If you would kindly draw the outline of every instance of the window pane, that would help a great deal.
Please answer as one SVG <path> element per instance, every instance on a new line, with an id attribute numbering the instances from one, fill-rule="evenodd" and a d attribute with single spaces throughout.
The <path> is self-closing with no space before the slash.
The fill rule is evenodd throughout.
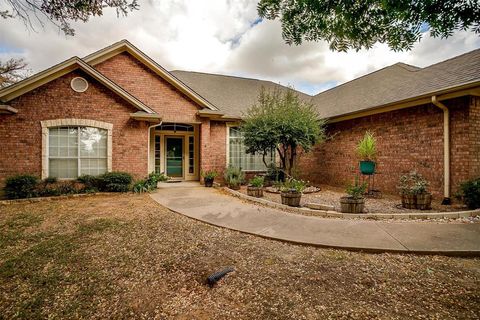
<path id="1" fill-rule="evenodd" d="M 107 138 L 107 130 L 89 127 L 81 127 L 79 141 L 80 139 L 80 157 L 97 157 L 106 156 Z"/>
<path id="2" fill-rule="evenodd" d="M 49 177 L 66 178 L 76 178 L 78 174 L 78 163 L 77 159 L 50 159 L 49 164 Z"/>
<path id="3" fill-rule="evenodd" d="M 107 160 L 105 159 L 82 158 L 80 161 L 81 168 L 80 173 L 82 175 L 86 174 L 91 175 L 99 175 L 105 173 L 107 170 Z"/>
<path id="4" fill-rule="evenodd" d="M 266 170 L 265 164 L 263 162 L 262 155 L 260 154 L 251 155 L 246 153 L 246 149 L 243 143 L 243 138 L 241 132 L 238 128 L 234 127 L 229 127 L 229 165 L 240 168 L 245 171 L 254 170 Z M 267 163 L 274 162 L 274 152 L 270 152 L 265 158 Z"/>

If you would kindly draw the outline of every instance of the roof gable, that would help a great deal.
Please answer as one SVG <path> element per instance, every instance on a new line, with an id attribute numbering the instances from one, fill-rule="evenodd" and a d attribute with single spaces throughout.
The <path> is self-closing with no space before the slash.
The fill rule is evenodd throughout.
<path id="1" fill-rule="evenodd" d="M 30 77 L 0 90 L 0 101 L 7 102 L 16 98 L 45 84 L 66 74 L 78 69 L 83 71 L 99 82 L 107 87 L 126 101 L 140 110 L 153 115 L 155 112 L 139 100 L 86 63 L 77 57 L 73 57 L 65 61 Z"/>
<path id="2" fill-rule="evenodd" d="M 93 66 L 94 66 L 119 54 L 124 52 L 128 52 L 132 56 L 143 64 L 159 76 L 179 90 L 181 92 L 203 107 L 212 110 L 218 110 L 218 108 L 179 79 L 169 72 L 156 62 L 128 41 L 126 40 L 122 40 L 102 49 L 83 58 L 84 61 Z"/>

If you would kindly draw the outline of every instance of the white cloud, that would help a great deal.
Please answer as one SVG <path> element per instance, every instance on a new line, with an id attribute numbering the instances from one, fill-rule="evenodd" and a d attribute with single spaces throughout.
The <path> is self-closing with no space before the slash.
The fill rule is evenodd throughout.
<path id="1" fill-rule="evenodd" d="M 314 93 L 399 61 L 420 66 L 425 66 L 480 47 L 480 38 L 473 33 L 459 32 L 449 39 L 434 39 L 427 36 L 409 52 L 392 52 L 384 45 L 378 45 L 368 51 L 340 53 L 330 51 L 326 42 L 306 43 L 300 46 L 287 46 L 281 37 L 281 29 L 278 21 L 263 21 L 251 27 L 258 18 L 256 11 L 257 0 L 211 0 L 207 2 L 195 0 L 148 0 L 140 2 L 140 10 L 131 13 L 126 17 L 117 18 L 115 10 L 106 10 L 104 16 L 91 18 L 88 23 L 75 23 L 76 37 L 66 37 L 54 26 L 47 23 L 44 29 L 38 27 L 36 32 L 29 31 L 20 20 L 0 19 L 0 60 L 16 56 L 25 57 L 33 71 L 39 71 L 74 55 L 83 56 L 121 39 L 126 38 L 168 69 L 179 69 L 239 75 L 260 78 L 293 85 L 299 89 Z"/>

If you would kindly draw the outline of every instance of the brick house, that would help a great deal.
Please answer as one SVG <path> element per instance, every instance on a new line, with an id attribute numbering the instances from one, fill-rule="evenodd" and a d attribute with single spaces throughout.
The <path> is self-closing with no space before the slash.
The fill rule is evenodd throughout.
<path id="1" fill-rule="evenodd" d="M 0 134 L 2 149 L 0 156 L 0 185 L 9 176 L 19 173 L 30 173 L 43 177 L 74 178 L 82 174 L 98 174 L 108 171 L 126 171 L 141 179 L 150 172 L 165 172 L 175 179 L 200 180 L 200 171 L 212 169 L 222 171 L 230 164 L 251 172 L 265 171 L 260 156 L 246 154 L 237 127 L 245 110 L 255 102 L 261 88 L 285 90 L 289 89 L 268 81 L 194 72 L 178 71 L 169 72 L 127 41 L 123 40 L 83 58 L 74 57 L 0 91 Z M 374 131 L 378 139 L 379 149 L 377 186 L 385 192 L 393 193 L 398 176 L 414 168 L 427 177 L 435 194 L 449 197 L 463 180 L 480 175 L 480 49 L 426 68 L 418 68 L 403 64 L 395 64 L 312 97 L 299 92 L 300 98 L 315 103 L 321 117 L 328 119 L 328 133 L 333 137 L 310 153 L 301 156 L 299 166 L 310 182 L 343 185 L 356 174 L 358 161 L 355 156 L 355 145 L 366 130 Z"/>

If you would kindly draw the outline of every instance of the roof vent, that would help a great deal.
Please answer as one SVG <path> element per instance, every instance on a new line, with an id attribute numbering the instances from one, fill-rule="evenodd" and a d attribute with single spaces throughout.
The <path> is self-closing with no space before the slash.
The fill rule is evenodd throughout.
<path id="1" fill-rule="evenodd" d="M 88 84 L 87 80 L 82 77 L 76 77 L 71 80 L 71 87 L 74 91 L 79 92 L 81 93 L 86 91 L 88 88 Z"/>

